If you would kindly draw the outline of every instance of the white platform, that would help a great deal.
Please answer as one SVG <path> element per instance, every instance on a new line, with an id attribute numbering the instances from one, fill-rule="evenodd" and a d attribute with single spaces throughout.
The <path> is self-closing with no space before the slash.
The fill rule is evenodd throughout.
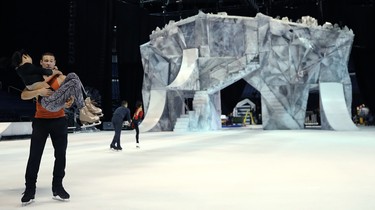
<path id="1" fill-rule="evenodd" d="M 16 136 L 27 135 L 31 135 L 32 131 L 32 122 L 0 122 L 0 140 L 2 136 Z"/>
<path id="2" fill-rule="evenodd" d="M 53 159 L 53 150 L 49 140 L 42 160 L 37 187 L 36 201 L 28 207 L 21 207 L 20 200 L 24 187 L 24 172 L 28 155 L 29 140 L 0 141 L 0 210 L 24 209 L 53 210 L 81 209 L 102 210 L 224 210 L 232 209 L 245 210 L 375 210 L 375 137 L 375 127 L 360 127 L 358 131 L 301 130 L 262 130 L 259 126 L 246 128 L 226 129 L 213 132 L 187 133 L 160 132 L 152 133 L 140 133 L 141 149 L 135 149 L 134 131 L 122 131 L 122 152 L 109 151 L 109 145 L 114 131 L 69 134 L 69 140 L 65 187 L 71 195 L 71 202 L 59 202 L 51 199 L 51 182 Z"/>

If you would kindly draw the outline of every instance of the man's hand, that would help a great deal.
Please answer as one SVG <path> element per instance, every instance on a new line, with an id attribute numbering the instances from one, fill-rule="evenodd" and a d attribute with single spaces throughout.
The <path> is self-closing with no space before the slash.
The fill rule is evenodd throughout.
<path id="1" fill-rule="evenodd" d="M 44 97 L 52 95 L 54 91 L 50 90 L 52 89 L 45 88 L 41 88 L 39 91 L 39 95 L 41 96 L 45 96 Z"/>
<path id="2" fill-rule="evenodd" d="M 72 95 L 65 103 L 65 108 L 70 108 L 74 102 L 74 98 Z"/>
<path id="3" fill-rule="evenodd" d="M 21 99 L 24 100 L 29 100 L 35 98 L 37 98 L 39 96 L 49 96 L 55 92 L 48 88 L 43 88 L 35 90 L 27 90 L 26 88 L 22 91 L 21 95 Z"/>
<path id="4" fill-rule="evenodd" d="M 58 70 L 55 70 L 54 68 L 52 76 L 53 75 L 62 75 L 62 72 Z"/>

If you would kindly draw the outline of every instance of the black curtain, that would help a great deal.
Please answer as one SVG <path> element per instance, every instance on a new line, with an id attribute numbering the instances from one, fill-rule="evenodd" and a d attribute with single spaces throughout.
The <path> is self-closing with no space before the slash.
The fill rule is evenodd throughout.
<path id="1" fill-rule="evenodd" d="M 373 113 L 375 109 L 375 97 L 374 93 L 375 87 L 375 71 L 372 63 L 375 58 L 374 53 L 374 36 L 375 38 L 374 30 L 375 26 L 374 19 L 373 4 L 372 6 L 357 2 L 345 0 L 344 1 L 338 0 L 334 0 L 326 4 L 326 21 L 339 24 L 343 27 L 345 25 L 352 29 L 355 35 L 350 62 L 353 66 L 355 75 L 358 85 L 360 93 L 360 99 L 354 98 L 353 101 L 359 104 L 353 104 L 353 108 L 363 103 L 371 109 Z"/>
<path id="2" fill-rule="evenodd" d="M 111 117 L 111 55 L 110 51 L 112 16 L 112 0 L 93 1 L 85 0 L 56 0 L 52 1 L 44 0 L 33 1 L 15 0 L 12 1 L 1 1 L 0 6 L 0 29 L 1 33 L 0 46 L 0 67 L 1 73 L 0 80 L 4 89 L 9 86 L 13 86 L 23 90 L 24 86 L 16 74 L 14 69 L 10 69 L 10 57 L 15 50 L 23 48 L 28 50 L 32 57 L 34 64 L 39 65 L 40 55 L 45 52 L 49 51 L 55 54 L 58 68 L 66 74 L 70 72 L 76 72 L 80 77 L 84 85 L 90 87 L 97 89 L 102 98 L 99 102 L 104 111 L 105 117 Z"/>
<path id="3" fill-rule="evenodd" d="M 69 7 L 69 26 L 67 31 L 69 32 L 68 43 L 68 61 L 69 71 L 77 73 L 85 87 L 96 90 L 101 95 L 101 100 L 97 102 L 103 110 L 104 116 L 104 120 L 110 120 L 112 115 L 112 97 L 111 93 L 112 75 L 111 47 L 112 39 L 113 11 L 113 0 L 107 0 L 93 1 L 89 0 L 71 0 Z"/>
<path id="4" fill-rule="evenodd" d="M 116 24 L 118 28 L 117 43 L 121 98 L 129 101 L 129 107 L 133 108 L 136 100 L 142 100 L 142 90 L 143 70 L 139 47 L 149 41 L 149 35 L 157 26 L 161 28 L 170 20 L 179 20 L 181 16 L 177 13 L 165 16 L 161 14 L 150 14 L 138 4 L 127 4 L 126 1 L 108 0 L 93 1 L 89 0 L 57 0 L 51 1 L 43 0 L 33 1 L 13 0 L 13 1 L 0 1 L 0 69 L 1 73 L 0 80 L 4 89 L 11 85 L 21 89 L 24 87 L 14 70 L 9 68 L 11 54 L 17 49 L 24 48 L 28 50 L 34 59 L 34 63 L 38 64 L 41 54 L 46 51 L 51 51 L 56 55 L 58 67 L 65 73 L 76 72 L 81 78 L 84 85 L 98 90 L 102 98 L 100 102 L 107 120 L 111 117 L 112 107 L 111 83 L 112 79 L 111 58 L 112 28 Z M 346 25 L 354 31 L 355 37 L 351 59 L 358 83 L 363 102 L 369 106 L 371 110 L 375 110 L 375 96 L 371 93 L 375 90 L 374 71 L 371 62 L 374 58 L 374 19 L 373 6 L 352 5 L 353 1 L 332 0 L 332 1 L 320 1 L 324 4 L 309 7 L 303 6 L 295 8 L 289 8 L 273 6 L 268 15 L 273 17 L 280 16 L 288 16 L 296 19 L 303 15 L 308 15 L 319 18 L 320 25 L 326 21 Z M 222 91 L 223 111 L 228 112 L 239 101 L 244 85 L 242 81 Z M 244 15 L 255 16 L 254 11 L 244 10 L 227 11 L 229 15 Z M 182 18 L 195 14 L 195 10 L 182 16 Z"/>
<path id="5" fill-rule="evenodd" d="M 12 0 L 14 1 L 1 1 L 0 6 L 0 29 L 1 33 L 0 44 L 0 75 L 0 79 L 4 89 L 11 86 L 21 89 L 25 87 L 17 75 L 14 69 L 10 68 L 10 57 L 14 51 L 22 48 L 27 50 L 32 57 L 34 64 L 39 65 L 40 55 L 47 51 L 53 52 L 56 56 L 57 61 L 57 65 L 63 72 L 65 69 L 67 56 L 67 13 L 68 5 L 65 0 L 55 0 L 52 5 L 51 2 L 46 0 L 32 1 Z"/>
<path id="6" fill-rule="evenodd" d="M 118 0 L 115 4 L 115 9 L 114 21 L 117 28 L 116 39 L 116 48 L 118 59 L 118 68 L 120 92 L 120 96 L 122 100 L 127 100 L 130 108 L 133 113 L 136 101 L 143 100 L 142 95 L 143 69 L 140 51 L 140 45 L 148 42 L 150 33 L 158 26 L 161 27 L 163 24 L 159 21 L 153 21 L 146 10 L 136 4 L 129 4 Z"/>
<path id="7" fill-rule="evenodd" d="M 353 23 L 353 29 L 356 36 L 352 52 L 353 54 L 353 61 L 355 69 L 356 76 L 359 88 L 363 99 L 364 99 L 363 103 L 370 108 L 373 114 L 375 111 L 375 71 L 374 66 L 375 54 L 374 39 L 375 35 L 374 30 L 375 25 L 374 20 L 374 15 L 373 8 L 359 8 L 356 13 L 354 22 Z M 360 104 L 355 104 L 356 107 Z"/>

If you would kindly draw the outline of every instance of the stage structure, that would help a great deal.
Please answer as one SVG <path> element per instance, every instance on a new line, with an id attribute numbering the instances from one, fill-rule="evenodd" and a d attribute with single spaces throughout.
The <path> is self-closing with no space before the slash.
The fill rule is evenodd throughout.
<path id="1" fill-rule="evenodd" d="M 347 66 L 354 37 L 352 30 L 327 23 L 319 26 L 316 19 L 307 16 L 296 22 L 291 22 L 287 18 L 275 19 L 260 13 L 253 17 L 230 16 L 226 14 L 206 14 L 201 12 L 197 15 L 175 22 L 171 22 L 162 29 L 156 28 L 150 36 L 150 41 L 140 46 L 144 71 L 143 87 L 142 91 L 145 111 L 145 118 L 140 127 L 141 131 L 159 131 L 176 130 L 192 131 L 215 130 L 221 128 L 221 105 L 220 90 L 242 79 L 246 81 L 261 93 L 262 115 L 263 129 L 303 129 L 309 92 L 313 90 L 320 90 L 320 109 L 322 129 L 347 130 L 357 130 L 351 119 L 352 88 Z M 187 100 L 192 100 L 192 108 L 187 105 Z"/>

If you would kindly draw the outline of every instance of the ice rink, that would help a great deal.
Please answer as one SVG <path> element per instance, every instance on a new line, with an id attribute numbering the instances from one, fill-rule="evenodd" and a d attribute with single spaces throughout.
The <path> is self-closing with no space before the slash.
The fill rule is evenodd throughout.
<path id="1" fill-rule="evenodd" d="M 25 207 L 21 207 L 21 194 L 24 190 L 24 174 L 28 155 L 29 139 L 0 141 L 0 210 L 22 209 L 59 210 L 81 209 L 96 210 L 316 210 L 375 210 L 375 127 L 360 127 L 359 131 L 331 131 L 315 129 L 295 130 L 263 130 L 259 127 L 227 128 L 218 131 L 182 133 L 172 132 L 149 132 L 140 134 L 140 149 L 135 148 L 135 131 L 122 131 L 122 152 L 110 151 L 109 146 L 114 131 L 103 131 L 87 133 L 69 133 L 66 175 L 64 182 L 64 186 L 71 196 L 70 202 L 53 201 L 51 189 L 53 159 L 53 147 L 48 139 L 39 174 L 35 202 Z"/>

